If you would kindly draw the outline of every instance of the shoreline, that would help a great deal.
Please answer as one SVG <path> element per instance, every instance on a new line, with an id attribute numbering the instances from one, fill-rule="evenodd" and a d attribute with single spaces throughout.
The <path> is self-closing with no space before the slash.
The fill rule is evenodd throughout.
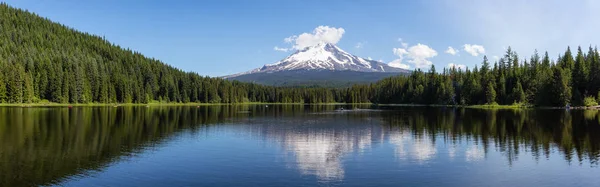
<path id="1" fill-rule="evenodd" d="M 372 103 L 265 103 L 257 102 L 255 103 L 252 102 L 248 103 L 145 103 L 147 104 L 141 103 L 0 103 L 0 107 L 90 107 L 109 106 L 113 107 L 128 106 L 214 106 L 253 105 L 345 105 L 349 104 L 364 105 L 369 105 Z"/>
<path id="2" fill-rule="evenodd" d="M 141 103 L 22 103 L 18 104 L 14 103 L 0 103 L 0 107 L 22 107 L 26 108 L 33 107 L 114 107 L 137 106 L 155 107 L 168 106 L 224 106 L 247 105 L 362 105 L 385 106 L 423 107 L 452 107 L 461 108 L 484 109 L 571 109 L 596 110 L 600 110 L 600 105 L 588 107 L 584 106 L 568 107 L 549 107 L 526 105 L 437 105 L 415 104 L 387 104 L 365 103 L 272 103 L 251 102 L 247 103 L 149 103 L 145 104 Z"/>

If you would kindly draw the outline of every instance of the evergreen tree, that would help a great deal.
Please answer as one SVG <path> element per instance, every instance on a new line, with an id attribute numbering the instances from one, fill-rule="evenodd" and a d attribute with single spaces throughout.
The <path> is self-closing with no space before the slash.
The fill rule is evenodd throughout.
<path id="1" fill-rule="evenodd" d="M 572 74 L 571 73 L 574 68 L 575 63 L 574 61 L 570 47 L 568 47 L 564 54 L 565 55 L 561 58 L 560 56 L 559 59 L 560 65 L 563 70 L 567 71 L 568 74 Z"/>
<path id="2" fill-rule="evenodd" d="M 557 66 L 553 68 L 553 76 L 550 84 L 550 88 L 549 90 L 550 96 L 549 101 L 551 106 L 564 106 L 568 104 L 571 99 L 571 89 L 569 85 L 569 82 L 567 72 L 560 67 L 561 66 Z"/>
<path id="3" fill-rule="evenodd" d="M 7 79 L 6 82 L 7 98 L 7 102 L 12 103 L 23 103 L 23 98 L 24 72 L 23 68 L 20 64 L 15 63 L 11 64 L 10 64 L 5 74 Z"/>
<path id="4" fill-rule="evenodd" d="M 486 92 L 486 103 L 488 104 L 492 104 L 496 103 L 496 93 L 495 88 L 493 82 L 489 82 L 487 85 Z"/>
<path id="5" fill-rule="evenodd" d="M 0 61 L 0 103 L 4 103 L 7 102 L 7 94 L 6 83 L 4 79 L 4 72 L 5 68 L 3 66 L 5 65 L 1 62 L 3 61 Z"/>
<path id="6" fill-rule="evenodd" d="M 572 85 L 574 90 L 573 93 L 573 99 L 572 103 L 575 105 L 579 105 L 579 106 L 583 105 L 583 100 L 584 96 L 587 92 L 586 88 L 588 87 L 587 81 L 588 82 L 589 71 L 587 67 L 586 61 L 582 52 L 581 47 L 579 47 L 574 66 L 574 69 L 572 75 Z"/>
<path id="7" fill-rule="evenodd" d="M 513 87 L 513 94 L 512 98 L 514 99 L 514 103 L 522 103 L 526 101 L 525 93 L 524 92 L 521 84 L 520 81 L 517 81 L 517 82 L 514 89 Z"/>
<path id="8" fill-rule="evenodd" d="M 34 102 L 34 97 L 35 93 L 34 92 L 33 79 L 31 75 L 29 74 L 24 74 L 24 79 L 22 89 L 23 87 L 23 100 L 22 102 L 26 103 L 30 103 Z"/>
<path id="9" fill-rule="evenodd" d="M 598 50 L 590 48 L 586 57 L 589 65 L 590 65 L 589 70 L 590 70 L 588 79 L 587 84 L 588 82 L 588 89 L 592 94 L 597 92 L 600 91 L 600 57 L 598 51 Z"/>

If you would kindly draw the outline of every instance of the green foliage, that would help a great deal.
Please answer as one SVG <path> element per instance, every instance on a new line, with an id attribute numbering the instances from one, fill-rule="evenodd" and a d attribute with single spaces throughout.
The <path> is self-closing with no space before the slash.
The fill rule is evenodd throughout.
<path id="1" fill-rule="evenodd" d="M 521 83 L 518 80 L 514 88 L 513 89 L 513 96 L 514 102 L 519 103 L 525 102 L 525 94 L 522 87 Z"/>
<path id="2" fill-rule="evenodd" d="M 596 84 L 591 84 L 595 81 L 600 81 L 600 77 L 593 72 L 598 71 L 600 75 L 600 62 L 598 62 L 598 51 L 590 48 L 587 56 L 582 52 L 578 52 L 576 61 L 571 58 L 569 48 L 563 57 L 559 57 L 556 64 L 551 63 L 547 53 L 540 59 L 536 52 L 529 62 L 515 63 L 519 58 L 517 54 L 509 48 L 504 57 L 494 64 L 491 70 L 485 56 L 480 72 L 476 67 L 473 71 L 468 69 L 464 71 L 453 68 L 436 76 L 428 75 L 419 70 L 414 71 L 410 76 L 388 78 L 371 85 L 375 91 L 371 98 L 374 103 L 389 103 L 406 104 L 410 103 L 421 104 L 445 104 L 452 103 L 466 105 L 476 105 L 496 103 L 500 105 L 512 105 L 516 102 L 520 105 L 557 106 L 563 106 L 570 104 L 577 106 L 585 105 L 583 99 L 599 92 Z M 444 101 L 448 95 L 452 96 L 452 102 Z M 439 94 L 447 91 L 450 90 L 454 93 Z M 442 86 L 451 85 L 452 89 L 448 89 Z"/>
<path id="3" fill-rule="evenodd" d="M 552 106 L 564 106 L 568 104 L 571 98 L 571 90 L 567 76 L 567 72 L 560 67 L 556 65 L 553 69 L 553 76 L 551 80 L 550 87 L 550 102 Z"/>
<path id="4" fill-rule="evenodd" d="M 584 100 L 584 106 L 588 107 L 593 106 L 597 106 L 598 104 L 598 103 L 594 97 L 592 96 L 588 96 L 590 97 L 586 97 Z"/>
<path id="5" fill-rule="evenodd" d="M 497 104 L 496 99 L 496 92 L 493 84 L 489 83 L 486 90 L 486 104 Z"/>

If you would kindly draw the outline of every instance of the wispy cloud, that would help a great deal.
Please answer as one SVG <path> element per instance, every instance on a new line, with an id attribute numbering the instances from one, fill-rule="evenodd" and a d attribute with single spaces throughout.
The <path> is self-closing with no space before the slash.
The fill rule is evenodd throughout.
<path id="1" fill-rule="evenodd" d="M 276 51 L 287 52 L 291 49 L 289 48 L 281 48 L 277 46 L 275 46 L 274 49 Z"/>
<path id="2" fill-rule="evenodd" d="M 361 42 L 358 42 L 355 46 L 356 49 L 360 49 L 364 47 L 364 45 L 366 42 L 365 43 Z"/>

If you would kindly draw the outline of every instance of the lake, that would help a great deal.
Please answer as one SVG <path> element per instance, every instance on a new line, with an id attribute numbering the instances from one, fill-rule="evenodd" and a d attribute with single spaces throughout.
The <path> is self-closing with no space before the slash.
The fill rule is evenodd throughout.
<path id="1" fill-rule="evenodd" d="M 553 110 L 549 109 L 497 110 L 433 107 L 310 105 L 227 105 L 223 106 L 137 107 L 60 107 L 38 108 L 0 107 L 0 186 L 244 186 L 516 186 L 600 186 L 600 170 L 598 166 L 600 155 L 600 112 L 593 110 Z"/>

